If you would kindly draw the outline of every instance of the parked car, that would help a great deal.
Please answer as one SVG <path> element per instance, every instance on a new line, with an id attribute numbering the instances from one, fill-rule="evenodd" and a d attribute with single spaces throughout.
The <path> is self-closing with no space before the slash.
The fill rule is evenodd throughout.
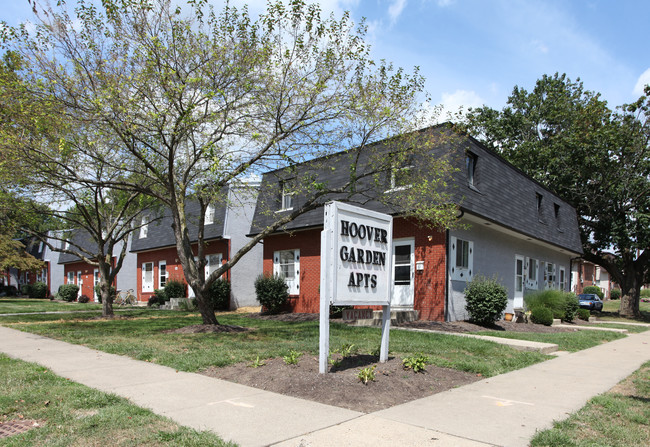
<path id="1" fill-rule="evenodd" d="M 578 294 L 579 304 L 580 308 L 588 309 L 594 311 L 602 311 L 603 303 L 600 299 L 596 294 Z"/>

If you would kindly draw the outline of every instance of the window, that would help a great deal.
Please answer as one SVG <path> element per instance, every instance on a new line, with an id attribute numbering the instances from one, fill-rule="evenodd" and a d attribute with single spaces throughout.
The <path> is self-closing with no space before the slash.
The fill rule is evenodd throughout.
<path id="1" fill-rule="evenodd" d="M 562 225 L 561 224 L 561 220 L 560 215 L 561 217 L 560 210 L 560 205 L 556 203 L 554 205 L 554 212 L 556 223 L 557 228 L 560 229 L 561 229 Z"/>
<path id="2" fill-rule="evenodd" d="M 559 271 L 559 289 L 563 291 L 567 290 L 566 289 L 566 277 L 565 268 L 560 266 Z"/>
<path id="3" fill-rule="evenodd" d="M 142 264 L 142 292 L 147 293 L 154 291 L 153 282 L 153 262 L 147 262 Z"/>
<path id="4" fill-rule="evenodd" d="M 75 276 L 74 272 L 70 271 L 67 274 L 67 284 L 74 284 L 74 280 Z"/>
<path id="5" fill-rule="evenodd" d="M 162 260 L 164 261 L 159 261 L 158 266 L 159 264 L 159 288 L 164 288 L 166 284 L 167 280 L 167 278 L 166 261 Z"/>
<path id="6" fill-rule="evenodd" d="M 451 237 L 451 248 L 450 252 L 451 276 L 452 280 L 467 281 L 471 280 L 473 272 L 473 242 L 461 239 L 455 237 Z"/>
<path id="7" fill-rule="evenodd" d="M 222 262 L 222 254 L 214 254 L 206 256 L 205 274 L 206 278 L 213 272 L 221 266 Z"/>
<path id="8" fill-rule="evenodd" d="M 286 250 L 274 252 L 274 274 L 284 277 L 289 287 L 289 294 L 295 295 L 299 294 L 300 270 L 299 266 L 300 262 L 300 251 L 296 249 L 297 250 Z"/>
<path id="9" fill-rule="evenodd" d="M 44 243 L 42 240 L 39 245 L 38 253 L 42 253 L 44 248 Z"/>
<path id="10" fill-rule="evenodd" d="M 204 224 L 207 225 L 213 224 L 214 222 L 215 209 L 213 205 L 208 205 L 206 209 L 204 221 Z"/>
<path id="11" fill-rule="evenodd" d="M 95 288 L 98 284 L 99 284 L 100 280 L 99 270 L 98 269 L 94 269 L 94 273 L 93 280 L 94 278 L 93 284 Z"/>
<path id="12" fill-rule="evenodd" d="M 531 258 L 530 257 L 529 262 L 528 275 L 528 279 L 529 281 L 537 283 L 538 277 L 538 269 L 539 267 L 538 260 Z"/>
<path id="13" fill-rule="evenodd" d="M 398 154 L 392 154 L 390 181 L 390 191 L 397 191 L 409 188 L 411 185 L 411 170 L 413 166 L 410 159 L 405 160 L 401 159 L 398 159 Z"/>
<path id="14" fill-rule="evenodd" d="M 524 280 L 525 274 L 524 259 L 519 256 L 516 256 L 515 279 L 515 293 L 523 293 L 524 289 Z"/>
<path id="15" fill-rule="evenodd" d="M 540 214 L 541 216 L 542 208 L 543 197 L 541 194 L 537 193 L 536 194 L 536 208 L 539 216 Z"/>
<path id="16" fill-rule="evenodd" d="M 556 268 L 555 264 L 546 262 L 544 272 L 544 279 L 545 289 L 551 289 L 555 288 L 556 276 Z"/>
<path id="17" fill-rule="evenodd" d="M 144 222 L 144 218 L 141 224 L 139 235 L 139 238 L 142 239 L 146 238 L 148 234 L 148 224 Z"/>
<path id="18" fill-rule="evenodd" d="M 475 186 L 475 173 L 477 157 L 474 153 L 468 152 L 466 156 L 466 164 L 468 183 L 471 186 Z"/>
<path id="19" fill-rule="evenodd" d="M 289 210 L 293 209 L 293 197 L 294 193 L 289 187 L 288 182 L 281 182 L 281 210 Z"/>

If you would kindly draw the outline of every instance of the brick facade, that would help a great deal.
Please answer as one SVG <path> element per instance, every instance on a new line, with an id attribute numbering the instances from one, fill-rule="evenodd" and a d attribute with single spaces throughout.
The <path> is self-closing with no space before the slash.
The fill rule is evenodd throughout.
<path id="1" fill-rule="evenodd" d="M 415 262 L 424 261 L 424 271 L 415 271 L 414 288 L 414 309 L 419 311 L 421 319 L 440 321 L 444 321 L 446 270 L 446 232 L 421 226 L 409 219 L 398 218 L 394 219 L 393 239 L 415 238 Z M 320 229 L 272 235 L 264 239 L 263 271 L 268 274 L 273 274 L 273 255 L 276 250 L 300 249 L 300 294 L 290 296 L 289 307 L 292 312 L 319 313 L 320 299 L 319 291 L 320 279 Z"/>
<path id="2" fill-rule="evenodd" d="M 154 289 L 160 288 L 159 261 L 166 261 L 167 280 L 177 280 L 186 284 L 183 268 L 180 262 L 175 245 L 154 250 L 137 253 L 137 296 L 139 301 L 146 303 L 154 293 L 152 292 L 142 292 L 142 263 L 153 262 Z M 205 243 L 204 255 L 221 254 L 223 263 L 228 260 L 229 240 L 218 240 Z M 197 250 L 197 244 L 193 244 L 193 252 L 196 256 Z M 226 276 L 229 280 L 229 271 Z"/>

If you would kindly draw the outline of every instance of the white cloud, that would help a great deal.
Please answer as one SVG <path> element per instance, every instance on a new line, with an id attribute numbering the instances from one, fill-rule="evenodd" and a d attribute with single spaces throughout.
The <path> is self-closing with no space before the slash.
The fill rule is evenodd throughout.
<path id="1" fill-rule="evenodd" d="M 644 94 L 644 86 L 650 84 L 650 68 L 648 68 L 638 79 L 633 91 L 634 94 L 640 96 Z"/>
<path id="2" fill-rule="evenodd" d="M 547 54 L 549 50 L 548 46 L 543 42 L 540 40 L 534 40 L 531 42 L 531 46 L 540 53 Z"/>
<path id="3" fill-rule="evenodd" d="M 443 93 L 441 104 L 443 109 L 440 118 L 444 121 L 450 120 L 452 116 L 458 113 L 463 114 L 471 107 L 481 107 L 485 102 L 475 91 L 461 90 L 457 90 L 452 93 Z"/>
<path id="4" fill-rule="evenodd" d="M 408 0 L 394 0 L 391 4 L 388 9 L 388 13 L 391 20 L 391 24 L 396 22 L 396 21 L 401 14 L 405 7 Z"/>

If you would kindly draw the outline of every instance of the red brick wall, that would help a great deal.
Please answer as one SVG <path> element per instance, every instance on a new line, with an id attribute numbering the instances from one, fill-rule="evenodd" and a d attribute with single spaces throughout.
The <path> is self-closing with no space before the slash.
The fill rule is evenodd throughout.
<path id="1" fill-rule="evenodd" d="M 159 261 L 166 261 L 166 270 L 168 274 L 167 280 L 177 280 L 186 284 L 183 268 L 178 257 L 176 247 L 173 246 L 145 252 L 141 252 L 137 254 L 137 291 L 138 300 L 146 303 L 153 294 L 153 292 L 142 293 L 142 264 L 148 262 L 153 262 L 154 270 L 154 289 L 160 288 L 159 281 Z M 206 243 L 206 247 L 204 251 L 205 255 L 216 254 L 221 254 L 223 262 L 228 261 L 228 246 L 229 242 L 226 240 L 219 240 Z M 196 243 L 193 247 L 193 252 L 196 256 L 197 250 Z M 225 276 L 229 279 L 229 271 Z"/>
<path id="2" fill-rule="evenodd" d="M 424 272 L 415 272 L 415 284 L 414 309 L 419 310 L 421 319 L 429 320 L 444 321 L 445 287 L 446 232 L 419 226 L 412 220 L 399 218 L 394 220 L 393 239 L 411 237 L 415 238 L 415 261 L 424 261 Z M 293 234 L 279 234 L 268 237 L 264 240 L 263 269 L 265 273 L 273 274 L 273 252 L 279 250 L 300 249 L 300 295 L 290 296 L 289 307 L 293 312 L 302 312 L 315 313 L 319 312 L 320 258 L 320 229 L 294 232 Z"/>
<path id="3" fill-rule="evenodd" d="M 79 262 L 64 264 L 65 284 L 68 284 L 68 272 L 74 272 L 74 279 L 73 284 L 79 285 L 78 283 L 77 272 L 80 271 L 82 272 L 81 276 L 82 282 L 80 293 L 89 297 L 91 301 L 95 301 L 94 288 L 94 271 L 96 267 L 81 261 Z"/>

